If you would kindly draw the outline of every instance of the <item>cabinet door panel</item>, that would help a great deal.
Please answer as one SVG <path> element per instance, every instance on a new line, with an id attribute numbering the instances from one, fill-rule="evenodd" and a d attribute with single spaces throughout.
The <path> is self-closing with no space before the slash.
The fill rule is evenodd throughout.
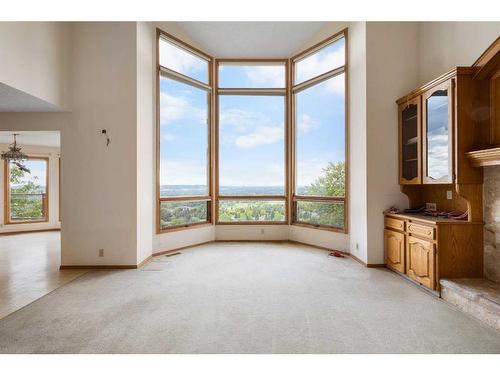
<path id="1" fill-rule="evenodd" d="M 407 241 L 406 252 L 407 266 L 406 268 L 408 276 L 416 281 L 429 288 L 434 289 L 435 287 L 435 256 L 434 243 L 409 236 Z"/>
<path id="2" fill-rule="evenodd" d="M 400 184 L 421 184 L 421 110 L 420 105 L 422 97 L 418 96 L 399 106 L 399 138 L 400 150 L 399 154 L 400 158 Z"/>
<path id="3" fill-rule="evenodd" d="M 453 171 L 452 158 L 453 154 L 452 149 L 453 110 L 452 101 L 453 94 L 452 89 L 453 85 L 451 80 L 428 90 L 423 96 L 423 183 L 452 183 L 452 169 Z"/>
<path id="4" fill-rule="evenodd" d="M 405 269 L 405 245 L 405 234 L 389 230 L 385 230 L 384 233 L 385 260 L 387 266 L 399 272 L 404 273 Z"/>

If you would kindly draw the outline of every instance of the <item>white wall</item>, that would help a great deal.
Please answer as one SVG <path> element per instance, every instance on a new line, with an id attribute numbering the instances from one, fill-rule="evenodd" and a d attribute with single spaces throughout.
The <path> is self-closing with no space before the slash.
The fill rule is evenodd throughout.
<path id="1" fill-rule="evenodd" d="M 2 209 L 0 213 L 0 233 L 4 233 L 26 231 L 52 229 L 56 229 L 60 228 L 59 213 L 59 163 L 60 149 L 58 148 L 39 146 L 23 146 L 23 152 L 32 157 L 49 157 L 48 168 L 49 174 L 48 178 L 49 214 L 49 218 L 48 222 L 40 223 L 5 224 L 3 215 L 5 207 L 4 196 L 4 174 L 3 161 L 0 169 L 0 205 Z M 10 145 L 7 144 L 0 144 L 0 151 L 6 151 Z"/>
<path id="2" fill-rule="evenodd" d="M 217 225 L 215 231 L 215 239 L 224 241 L 231 240 L 246 240 L 250 241 L 269 240 L 289 240 L 289 225 Z"/>
<path id="3" fill-rule="evenodd" d="M 423 84 L 452 69 L 457 66 L 471 66 L 480 55 L 496 38 L 500 36 L 500 22 L 420 22 L 419 27 L 419 84 Z"/>
<path id="4" fill-rule="evenodd" d="M 395 100 L 415 88 L 418 81 L 418 24 L 407 22 L 367 22 L 366 29 L 366 111 L 367 202 L 366 200 L 368 250 L 366 262 L 370 264 L 384 264 L 383 235 L 384 224 L 382 212 L 393 205 L 403 209 L 408 207 L 407 197 L 401 193 L 398 178 L 399 173 L 398 154 L 398 114 Z M 356 148 L 351 148 L 352 153 L 358 152 Z"/>
<path id="5" fill-rule="evenodd" d="M 156 148 L 154 143 L 155 137 L 156 90 L 155 79 L 155 49 L 156 45 L 155 30 L 152 24 L 147 22 L 138 22 L 136 26 L 137 30 L 137 264 L 152 255 L 155 217 L 155 198 L 154 179 L 156 166 L 154 157 Z"/>
<path id="6" fill-rule="evenodd" d="M 62 165 L 62 177 L 64 184 L 62 211 L 63 216 L 62 231 L 62 265 L 133 265 L 137 264 L 137 84 L 136 24 L 124 22 L 116 23 L 73 23 L 72 58 L 72 73 L 74 80 L 72 91 L 72 111 L 69 126 L 62 133 L 62 151 L 64 158 Z M 107 129 L 111 142 L 108 148 L 100 129 Z M 105 257 L 97 257 L 100 248 L 104 249 Z"/>
<path id="7" fill-rule="evenodd" d="M 55 22 L 0 22 L 0 82 L 29 94 L 64 109 L 68 108 L 69 68 L 69 59 L 71 28 L 67 23 Z"/>

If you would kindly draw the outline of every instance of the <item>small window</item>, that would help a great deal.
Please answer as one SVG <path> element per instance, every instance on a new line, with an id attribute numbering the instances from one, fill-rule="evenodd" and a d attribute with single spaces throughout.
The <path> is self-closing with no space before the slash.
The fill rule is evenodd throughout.
<path id="1" fill-rule="evenodd" d="M 219 87 L 224 88 L 285 88 L 285 68 L 284 64 L 266 64 L 258 63 L 254 64 L 222 63 L 219 66 Z"/>
<path id="2" fill-rule="evenodd" d="M 315 52 L 295 62 L 295 85 L 327 72 L 345 65 L 345 37 L 341 37 Z"/>
<path id="3" fill-rule="evenodd" d="M 209 78 L 209 61 L 203 58 L 183 47 L 182 48 L 164 38 L 160 38 L 159 45 L 159 53 L 160 65 L 171 70 L 182 74 L 198 81 L 208 84 Z"/>
<path id="4" fill-rule="evenodd" d="M 9 224 L 48 221 L 48 159 L 42 158 L 31 158 L 23 162 L 21 168 L 18 164 L 11 161 L 6 161 L 7 165 L 7 173 L 8 177 L 6 210 L 7 210 L 7 224 Z"/>
<path id="5" fill-rule="evenodd" d="M 207 201 L 162 201 L 160 205 L 160 228 L 162 229 L 172 227 L 184 226 L 194 224 L 207 222 L 207 218 L 209 210 L 208 205 L 211 203 Z"/>

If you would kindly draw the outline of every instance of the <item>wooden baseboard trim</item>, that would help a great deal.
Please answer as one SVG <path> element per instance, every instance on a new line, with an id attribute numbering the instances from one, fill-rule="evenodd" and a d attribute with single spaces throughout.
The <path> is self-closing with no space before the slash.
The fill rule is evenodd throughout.
<path id="1" fill-rule="evenodd" d="M 59 231 L 60 233 L 61 229 L 59 228 L 50 228 L 48 229 L 42 229 L 32 230 L 20 231 L 4 232 L 0 232 L 0 236 L 5 236 L 22 234 L 37 233 L 42 232 Z"/>
<path id="2" fill-rule="evenodd" d="M 368 268 L 377 268 L 384 267 L 387 265 L 383 264 L 367 263 L 363 261 L 354 255 L 353 254 L 349 254 L 349 255 L 352 259 L 356 261 L 362 265 Z"/>
<path id="3" fill-rule="evenodd" d="M 137 265 L 137 268 L 140 268 L 151 262 L 153 257 L 151 254 L 150 256 L 149 256 Z"/>

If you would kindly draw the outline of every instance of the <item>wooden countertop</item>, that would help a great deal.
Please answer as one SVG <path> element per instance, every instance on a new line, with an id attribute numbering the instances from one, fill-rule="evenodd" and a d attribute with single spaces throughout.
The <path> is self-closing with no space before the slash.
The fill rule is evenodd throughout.
<path id="1" fill-rule="evenodd" d="M 471 222 L 463 220 L 457 220 L 439 217 L 434 217 L 421 214 L 403 213 L 399 213 L 395 214 L 391 213 L 384 213 L 385 216 L 399 219 L 403 219 L 422 222 L 424 223 L 436 225 L 438 224 L 457 225 L 483 225 L 483 222 Z"/>

